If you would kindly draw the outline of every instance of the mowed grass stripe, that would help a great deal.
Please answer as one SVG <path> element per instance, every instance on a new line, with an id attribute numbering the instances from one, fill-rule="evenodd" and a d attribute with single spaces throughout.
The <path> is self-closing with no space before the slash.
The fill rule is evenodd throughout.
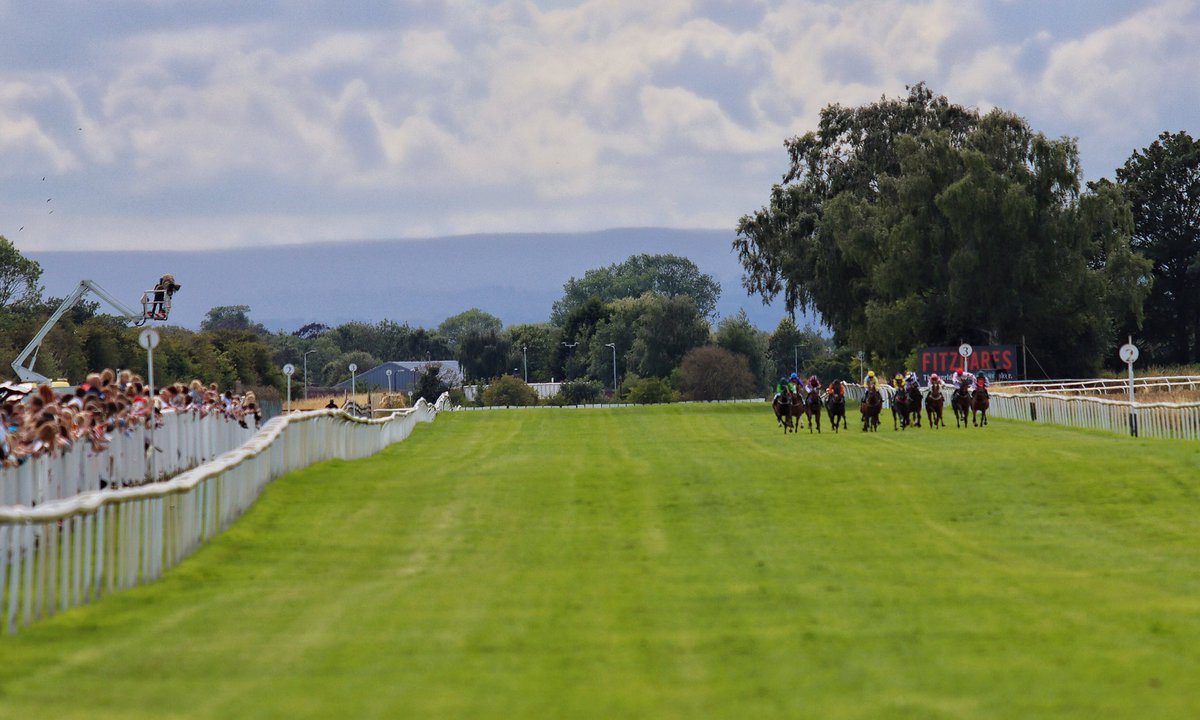
<path id="1" fill-rule="evenodd" d="M 1200 446 L 998 421 L 984 430 L 921 430 L 782 435 L 763 404 L 445 414 L 377 457 L 352 463 L 330 462 L 283 478 L 231 529 L 159 582 L 0 638 L 0 717 L 785 717 L 859 718 L 1196 717 L 1200 705 Z"/>

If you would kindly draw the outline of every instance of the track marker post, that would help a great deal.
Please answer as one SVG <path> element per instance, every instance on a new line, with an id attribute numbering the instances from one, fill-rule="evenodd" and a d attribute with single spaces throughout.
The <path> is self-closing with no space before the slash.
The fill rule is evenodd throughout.
<path id="1" fill-rule="evenodd" d="M 1119 353 L 1120 359 L 1126 363 L 1128 367 L 1128 381 L 1130 412 L 1130 434 L 1134 437 L 1138 437 L 1137 416 L 1134 395 L 1134 374 L 1133 365 L 1139 356 L 1139 350 L 1132 342 L 1132 338 L 1130 335 L 1127 343 L 1120 348 Z"/>

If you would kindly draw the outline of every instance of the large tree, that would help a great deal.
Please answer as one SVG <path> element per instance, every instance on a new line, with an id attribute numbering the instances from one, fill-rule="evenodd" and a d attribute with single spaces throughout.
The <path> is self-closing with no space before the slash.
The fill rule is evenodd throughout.
<path id="1" fill-rule="evenodd" d="M 504 323 L 497 317 L 477 308 L 473 308 L 448 318 L 439 325 L 437 332 L 444 340 L 451 352 L 459 352 L 461 343 L 469 336 L 482 336 L 495 335 L 501 332 Z"/>
<path id="2" fill-rule="evenodd" d="M 27 258 L 4 236 L 0 236 L 0 307 L 24 301 L 38 301 L 41 297 L 42 287 L 38 284 L 43 271 L 39 263 Z"/>
<path id="3" fill-rule="evenodd" d="M 1077 148 L 1071 139 L 1052 140 L 1032 130 L 1023 119 L 998 109 L 981 115 L 916 85 L 906 97 L 853 108 L 831 105 L 822 111 L 818 130 L 786 141 L 792 163 L 782 182 L 772 188 L 769 205 L 740 219 L 735 244 L 744 267 L 746 288 L 770 300 L 782 292 L 788 310 L 814 308 L 834 331 L 836 341 L 898 362 L 924 344 L 1016 342 L 1023 336 L 1053 360 L 1055 373 L 1090 371 L 1114 340 L 1116 326 L 1131 317 L 1139 322 L 1148 266 L 1132 252 L 1128 240 L 1132 221 L 1127 202 L 1109 185 L 1082 190 Z"/>
<path id="4" fill-rule="evenodd" d="M 703 316 L 708 317 L 713 314 L 720 295 L 720 285 L 715 279 L 704 273 L 689 259 L 669 254 L 659 255 L 643 254 L 632 256 L 623 262 L 587 271 L 582 278 L 571 278 L 564 286 L 564 297 L 554 303 L 550 321 L 562 327 L 575 310 L 594 298 L 606 302 L 626 298 L 636 298 L 648 293 L 669 297 L 689 296 Z"/>
<path id="5" fill-rule="evenodd" d="M 744 356 L 756 384 L 761 389 L 765 389 L 769 386 L 768 377 L 770 370 L 768 358 L 768 335 L 754 327 L 745 311 L 741 310 L 739 314 L 721 319 L 714 337 L 716 345 L 728 351 Z"/>
<path id="6" fill-rule="evenodd" d="M 1135 152 L 1116 173 L 1119 183 L 1132 204 L 1134 222 L 1133 245 L 1137 252 L 1152 262 L 1154 283 L 1147 301 L 1143 336 L 1147 342 L 1149 359 L 1180 363 L 1200 362 L 1200 143 L 1185 132 L 1173 133 L 1164 132 L 1147 148 Z"/>

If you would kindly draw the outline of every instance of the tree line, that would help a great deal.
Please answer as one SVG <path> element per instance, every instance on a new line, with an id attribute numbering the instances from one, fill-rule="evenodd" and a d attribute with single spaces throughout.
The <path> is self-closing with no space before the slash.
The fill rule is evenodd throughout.
<path id="1" fill-rule="evenodd" d="M 1136 151 L 1112 179 L 1083 183 L 1077 143 L 1071 138 L 1048 139 L 1015 114 L 998 108 L 984 113 L 960 106 L 919 83 L 904 96 L 855 107 L 829 105 L 821 111 L 817 129 L 784 141 L 790 161 L 781 182 L 772 186 L 766 207 L 740 218 L 735 246 L 744 268 L 746 290 L 767 300 L 783 295 L 788 310 L 814 309 L 831 328 L 836 345 L 867 349 L 874 364 L 910 366 L 921 346 L 1026 342 L 1040 356 L 1044 372 L 1056 376 L 1085 376 L 1114 361 L 1126 333 L 1135 334 L 1147 362 L 1188 364 L 1200 362 L 1200 144 L 1184 132 L 1164 133 L 1145 150 Z"/>
<path id="2" fill-rule="evenodd" d="M 284 388 L 283 364 L 292 363 L 297 369 L 292 383 L 304 383 L 304 369 L 310 387 L 329 387 L 349 379 L 351 362 L 365 370 L 391 360 L 458 361 L 468 382 L 506 388 L 499 378 L 528 378 L 529 382 L 567 381 L 569 401 L 589 402 L 611 393 L 615 378 L 617 395 L 651 402 L 678 398 L 717 399 L 757 395 L 773 384 L 772 376 L 801 367 L 847 368 L 847 356 L 812 329 L 800 330 L 787 318 L 770 334 L 754 327 L 744 313 L 718 320 L 714 314 L 721 287 L 690 260 L 672 255 L 637 255 L 566 281 L 563 297 L 552 306 L 550 322 L 504 326 L 501 319 L 475 307 L 450 317 L 433 329 L 393 321 L 349 322 L 332 327 L 315 321 L 291 331 L 270 331 L 252 319 L 249 305 L 211 307 L 197 331 L 175 326 L 161 327 L 155 362 L 158 383 L 201 379 L 221 385 Z M 36 366 L 46 376 L 76 380 L 97 368 L 142 368 L 146 353 L 137 345 L 137 332 L 121 318 L 102 313 L 97 302 L 82 302 L 63 317 L 44 340 Z M 43 295 L 40 267 L 0 237 L 0 357 L 13 358 L 62 301 Z"/>

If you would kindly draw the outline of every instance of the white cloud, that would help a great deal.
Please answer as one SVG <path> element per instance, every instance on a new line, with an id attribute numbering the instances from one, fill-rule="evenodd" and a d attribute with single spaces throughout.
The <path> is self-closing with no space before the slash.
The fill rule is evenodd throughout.
<path id="1" fill-rule="evenodd" d="M 339 6 L 313 1 L 309 13 L 270 18 L 245 7 L 224 16 L 212 10 L 191 24 L 179 3 L 151 1 L 145 14 L 159 25 L 106 24 L 102 33 L 65 35 L 82 63 L 30 68 L 1 62 L 0 97 L 0 188 L 13 199 L 0 231 L 10 237 L 21 213 L 40 211 L 27 178 L 52 172 L 59 181 L 95 189 L 62 211 L 58 234 L 21 238 L 25 244 L 87 242 L 89 220 L 123 227 L 105 238 L 117 245 L 274 242 L 502 230 L 577 229 L 660 224 L 732 226 L 739 215 L 757 208 L 784 169 L 783 138 L 813 128 L 820 108 L 832 102 L 856 104 L 903 92 L 904 85 L 923 80 L 962 104 L 1006 107 L 1029 117 L 1037 129 L 1080 136 L 1083 149 L 1104 144 L 1127 154 L 1185 104 L 1200 106 L 1197 10 L 1186 0 L 1163 0 L 1078 34 L 1066 18 L 1052 18 L 1020 35 L 996 21 L 1014 8 L 994 0 L 855 1 L 615 0 L 555 1 L 411 0 L 393 5 L 394 17 L 384 23 L 368 16 L 327 23 Z M 10 20 L 32 22 L 27 10 L 0 3 Z M 129 208 L 121 221 L 112 208 Z"/>

